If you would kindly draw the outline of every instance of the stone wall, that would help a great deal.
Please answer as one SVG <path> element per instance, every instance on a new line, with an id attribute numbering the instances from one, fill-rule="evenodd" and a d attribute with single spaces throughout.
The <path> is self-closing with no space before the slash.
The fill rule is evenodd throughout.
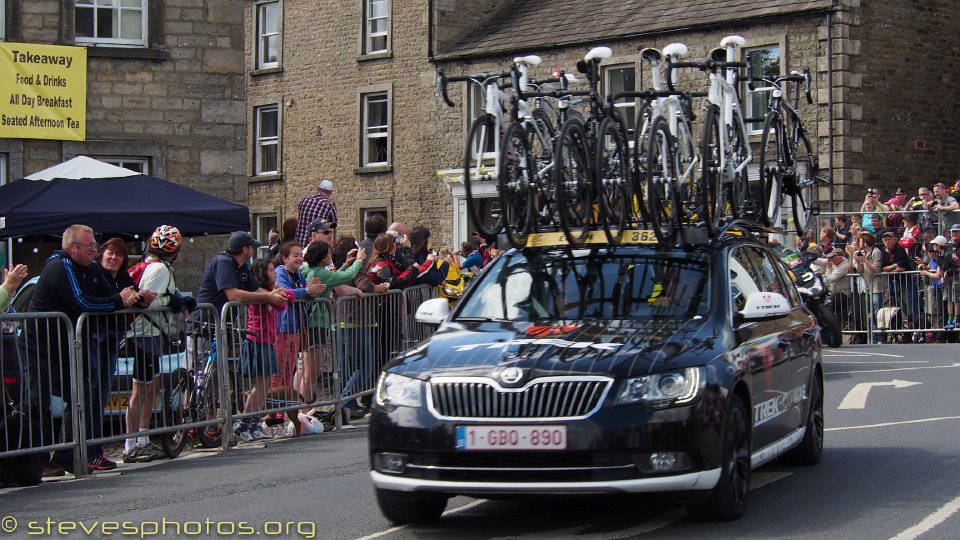
<path id="1" fill-rule="evenodd" d="M 956 128 L 960 121 L 960 103 L 954 98 L 960 91 L 960 17 L 955 0 L 919 0 L 908 2 L 876 2 L 845 0 L 843 17 L 849 24 L 849 43 L 855 44 L 860 54 L 852 54 L 849 77 L 851 98 L 862 110 L 862 121 L 840 125 L 862 138 L 865 187 L 879 187 L 884 198 L 891 196 L 896 187 L 904 187 L 913 197 L 917 187 L 943 181 L 948 184 L 960 178 L 960 142 Z"/>

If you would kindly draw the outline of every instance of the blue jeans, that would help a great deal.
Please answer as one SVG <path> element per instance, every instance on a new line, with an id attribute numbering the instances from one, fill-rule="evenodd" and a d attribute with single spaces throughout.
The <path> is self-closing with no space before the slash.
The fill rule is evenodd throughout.
<path id="1" fill-rule="evenodd" d="M 350 374 L 344 381 L 341 397 L 355 394 L 369 389 L 373 386 L 368 380 L 372 367 L 372 352 L 369 339 L 369 330 L 363 326 L 355 328 L 344 328 L 340 330 L 341 342 L 341 356 L 343 363 L 340 372 Z"/>

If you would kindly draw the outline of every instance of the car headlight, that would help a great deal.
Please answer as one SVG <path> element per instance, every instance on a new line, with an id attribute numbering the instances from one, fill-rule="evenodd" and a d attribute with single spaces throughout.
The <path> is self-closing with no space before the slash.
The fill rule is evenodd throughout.
<path id="1" fill-rule="evenodd" d="M 391 411 L 400 406 L 417 407 L 422 404 L 422 381 L 393 373 L 386 372 L 381 377 L 378 384 L 376 396 L 378 405 Z"/>
<path id="2" fill-rule="evenodd" d="M 645 403 L 657 408 L 688 403 L 696 398 L 701 387 L 703 367 L 695 367 L 681 370 L 673 371 L 627 379 L 624 384 L 617 400 L 617 404 Z"/>

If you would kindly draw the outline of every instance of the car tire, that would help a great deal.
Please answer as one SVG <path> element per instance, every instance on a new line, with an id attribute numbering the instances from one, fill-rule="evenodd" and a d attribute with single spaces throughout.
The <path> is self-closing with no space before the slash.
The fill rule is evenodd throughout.
<path id="1" fill-rule="evenodd" d="M 834 313 L 828 307 L 820 305 L 816 309 L 816 316 L 821 329 L 822 342 L 827 346 L 833 348 L 840 347 L 842 343 L 842 330 L 839 322 Z"/>
<path id="2" fill-rule="evenodd" d="M 389 520 L 395 524 L 420 523 L 434 522 L 440 518 L 446 508 L 448 499 L 446 495 L 401 492 L 375 488 L 377 502 L 382 514 Z"/>
<path id="3" fill-rule="evenodd" d="M 822 460 L 824 436 L 824 417 L 822 384 L 819 376 L 815 376 L 811 388 L 809 401 L 810 405 L 804 436 L 799 446 L 783 456 L 781 462 L 792 465 L 816 465 Z"/>
<path id="4" fill-rule="evenodd" d="M 720 478 L 706 502 L 688 506 L 688 513 L 695 518 L 713 521 L 727 521 L 736 519 L 745 514 L 750 487 L 751 466 L 750 443 L 750 423 L 744 403 L 738 396 L 733 396 L 725 418 L 722 437 L 722 469 Z"/>

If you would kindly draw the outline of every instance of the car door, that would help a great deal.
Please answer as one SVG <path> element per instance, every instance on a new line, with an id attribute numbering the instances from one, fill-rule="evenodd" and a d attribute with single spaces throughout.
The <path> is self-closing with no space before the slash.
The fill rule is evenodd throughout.
<path id="1" fill-rule="evenodd" d="M 752 415 L 754 428 L 752 445 L 755 451 L 762 449 L 786 436 L 790 422 L 784 416 L 792 399 L 788 394 L 791 388 L 791 363 L 797 347 L 794 334 L 798 329 L 791 316 L 768 320 L 745 322 L 734 327 L 739 356 L 743 359 L 751 381 Z M 740 290 L 744 299 L 752 292 L 766 292 L 789 293 L 778 279 L 776 271 L 761 249 L 754 246 L 739 246 L 730 251 L 731 286 Z"/>

